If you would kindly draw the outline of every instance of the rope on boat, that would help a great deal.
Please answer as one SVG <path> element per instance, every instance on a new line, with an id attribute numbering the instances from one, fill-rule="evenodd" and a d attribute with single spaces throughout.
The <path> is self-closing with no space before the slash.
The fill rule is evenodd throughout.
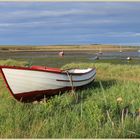
<path id="1" fill-rule="evenodd" d="M 76 103 L 78 102 L 78 97 L 75 93 L 72 79 L 72 74 L 70 74 L 67 70 L 66 72 L 68 77 L 72 88 L 72 92 L 71 93 L 73 97 L 74 95 Z"/>
<path id="2" fill-rule="evenodd" d="M 72 88 L 72 91 L 74 91 L 73 83 L 72 79 L 72 75 L 67 71 L 66 72 L 68 77 Z"/>

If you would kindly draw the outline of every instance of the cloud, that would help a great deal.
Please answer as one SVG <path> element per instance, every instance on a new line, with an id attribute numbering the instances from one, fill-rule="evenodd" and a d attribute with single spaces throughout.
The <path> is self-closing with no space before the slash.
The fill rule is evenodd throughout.
<path id="1" fill-rule="evenodd" d="M 0 37 L 3 38 L 4 34 L 7 39 L 9 35 L 10 41 L 15 40 L 20 37 L 26 40 L 29 38 L 34 41 L 34 37 L 39 38 L 39 40 L 44 42 L 47 37 L 50 41 L 54 42 L 53 38 L 59 38 L 59 42 L 69 41 L 75 40 L 79 41 L 92 42 L 105 40 L 106 42 L 107 38 L 111 43 L 116 39 L 122 39 L 127 38 L 129 43 L 129 38 L 138 39 L 140 36 L 140 31 L 139 27 L 140 21 L 139 15 L 140 11 L 140 3 L 108 2 L 65 2 L 58 3 L 56 2 L 51 3 L 51 2 L 44 3 L 42 2 L 35 2 L 23 3 L 16 2 L 14 3 L 0 3 Z"/>
<path id="2" fill-rule="evenodd" d="M 65 4 L 67 3 L 60 3 L 62 4 L 54 3 L 43 3 L 33 3 L 33 2 L 28 4 L 26 3 L 15 3 L 10 7 L 10 3 L 6 4 L 4 3 L 0 4 L 0 9 L 1 9 L 3 5 L 5 5 L 4 7 L 8 6 L 10 10 L 0 10 L 0 19 L 0 23 L 5 24 L 9 24 L 15 26 L 17 22 L 17 27 L 19 23 L 19 25 L 28 26 L 33 23 L 34 26 L 38 25 L 39 22 L 41 26 L 44 23 L 49 23 L 53 24 L 57 23 L 57 27 L 60 23 L 60 25 L 81 24 L 87 24 L 85 25 L 94 24 L 92 25 L 101 24 L 121 24 L 136 22 L 140 22 L 137 18 L 137 16 L 133 16 L 130 18 L 131 14 L 135 15 L 134 14 L 133 12 L 137 10 L 137 13 L 140 12 L 139 6 L 138 8 L 137 5 L 133 6 L 130 5 L 132 4 L 122 3 L 110 3 L 106 2 L 100 3 L 95 2 L 91 3 L 74 3 L 76 4 L 71 3 Z M 45 4 L 47 6 L 44 8 Z M 70 7 L 66 7 L 64 6 L 69 6 Z M 34 6 L 36 7 L 34 10 Z"/>
<path id="3" fill-rule="evenodd" d="M 133 37 L 140 37 L 140 33 L 136 32 L 106 32 L 102 33 L 99 33 L 95 34 L 97 33 L 93 34 L 94 36 L 107 37 L 121 38 L 124 37 L 124 38 Z"/>
<path id="4" fill-rule="evenodd" d="M 67 3 L 69 4 L 64 3 L 63 2 L 59 4 L 57 3 L 35 3 L 31 2 L 33 3 L 11 3 L 13 4 L 7 3 L 0 3 L 0 8 L 3 9 L 3 12 L 1 9 L 0 16 L 3 17 L 5 19 L 12 18 L 10 19 L 21 18 L 48 17 L 58 17 L 62 16 L 79 15 L 86 15 L 99 16 L 103 16 L 107 15 L 111 16 L 115 15 L 117 19 L 117 15 L 122 16 L 119 14 L 124 14 L 126 13 L 133 14 L 134 11 L 140 11 L 138 6 L 137 5 L 133 6 L 131 4 L 125 3 L 105 3 L 107 2 L 99 3 L 95 2 L 91 3 L 78 3 L 72 4 L 74 3 Z M 7 8 L 4 12 L 4 10 L 3 5 L 7 6 Z M 67 6 L 69 5 L 69 7 L 65 7 L 65 5 Z M 45 4 L 47 6 L 44 8 Z M 49 6 L 53 8 L 51 8 L 47 7 Z M 57 9 L 56 7 L 55 5 L 57 5 Z M 138 5 L 140 5 L 139 3 Z M 37 8 L 34 8 L 35 7 Z"/>
<path id="5" fill-rule="evenodd" d="M 42 17 L 55 16 L 53 17 L 58 16 L 64 16 L 74 14 L 81 14 L 85 12 L 83 11 L 73 9 L 69 10 L 58 10 L 60 11 L 55 10 L 51 11 L 47 10 L 41 10 L 41 9 L 37 11 L 33 10 L 29 10 L 30 9 L 26 10 L 20 10 L 22 11 L 18 10 L 11 12 L 12 11 L 6 12 L 4 13 L 6 13 L 5 17 L 2 12 L 0 15 L 2 16 L 3 14 L 3 17 L 8 18 L 19 18 L 26 17 L 26 18 L 30 17 L 34 18 L 32 17 Z"/>

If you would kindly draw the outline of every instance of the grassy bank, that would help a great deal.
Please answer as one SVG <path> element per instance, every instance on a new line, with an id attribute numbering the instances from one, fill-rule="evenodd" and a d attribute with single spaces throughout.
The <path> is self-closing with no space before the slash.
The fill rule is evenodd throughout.
<path id="1" fill-rule="evenodd" d="M 15 45 L 11 46 L 10 45 L 8 46 L 2 46 L 1 44 L 0 49 L 1 52 L 9 51 L 13 52 L 20 51 L 30 51 L 28 52 L 33 51 L 62 51 L 60 50 L 69 51 L 93 51 L 98 52 L 99 50 L 106 51 L 120 51 L 120 46 L 118 45 L 112 45 L 96 44 L 90 44 L 88 45 L 60 45 L 44 46 L 13 46 Z M 128 51 L 137 50 L 139 46 L 138 47 L 136 46 L 122 46 L 121 49 L 123 51 Z"/>
<path id="2" fill-rule="evenodd" d="M 97 72 L 97 76 L 96 81 L 92 83 L 84 89 L 78 91 L 72 92 L 68 92 L 60 96 L 58 95 L 54 97 L 46 102 L 44 101 L 37 103 L 37 102 L 25 104 L 15 101 L 6 88 L 4 84 L 2 79 L 0 79 L 0 134 L 0 138 L 140 138 L 140 114 L 140 97 L 139 99 L 140 91 L 140 66 L 124 65 L 105 63 L 73 63 L 62 66 L 64 67 L 61 68 L 65 69 L 75 67 L 81 68 L 90 67 L 96 67 Z M 14 61 L 19 65 L 25 65 L 27 62 L 20 62 Z M 9 65 L 5 60 L 4 63 Z M 11 61 L 10 66 L 13 65 Z"/>
<path id="3" fill-rule="evenodd" d="M 0 65 L 4 65 L 13 66 L 23 66 L 29 63 L 26 61 L 20 61 L 9 59 L 5 60 L 0 60 Z"/>

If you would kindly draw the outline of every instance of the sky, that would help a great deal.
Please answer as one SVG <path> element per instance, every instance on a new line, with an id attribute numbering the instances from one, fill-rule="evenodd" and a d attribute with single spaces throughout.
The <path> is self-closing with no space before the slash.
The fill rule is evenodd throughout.
<path id="1" fill-rule="evenodd" d="M 58 45 L 95 44 L 106 44 L 129 45 L 140 45 L 140 2 L 0 2 L 0 45 Z"/>

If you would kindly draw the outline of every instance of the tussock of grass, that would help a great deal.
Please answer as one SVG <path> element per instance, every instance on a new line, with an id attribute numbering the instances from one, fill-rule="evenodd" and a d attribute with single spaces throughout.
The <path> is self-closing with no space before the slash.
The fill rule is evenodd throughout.
<path id="1" fill-rule="evenodd" d="M 13 66 L 23 66 L 27 64 L 27 62 L 25 61 L 20 61 L 9 59 L 5 60 L 0 60 L 0 65 L 4 65 Z"/>
<path id="2" fill-rule="evenodd" d="M 83 89 L 78 91 L 73 92 L 67 92 L 61 96 L 57 95 L 46 101 L 31 103 L 26 104 L 15 101 L 11 96 L 5 87 L 2 80 L 0 80 L 0 137 L 3 138 L 139 138 L 140 126 L 140 116 L 138 110 L 140 107 L 140 86 L 139 82 L 131 80 L 126 79 L 130 74 L 132 79 L 139 78 L 140 68 L 139 66 L 133 66 L 106 64 L 100 64 L 86 63 L 76 64 L 72 63 L 72 64 L 64 66 L 63 69 L 75 67 L 82 68 L 92 67 L 96 67 L 97 71 L 97 77 L 96 81 L 92 83 L 87 87 Z M 120 76 L 121 80 L 118 78 Z"/>
<path id="3" fill-rule="evenodd" d="M 117 64 L 101 63 L 81 63 L 75 64 L 77 63 L 70 63 L 72 64 L 68 64 L 62 67 L 62 69 L 76 68 L 86 68 L 91 67 L 91 68 L 95 67 L 97 71 L 97 77 L 103 79 L 111 79 L 126 80 L 130 80 L 139 82 L 140 76 L 140 66 L 138 65 L 123 65 Z"/>

